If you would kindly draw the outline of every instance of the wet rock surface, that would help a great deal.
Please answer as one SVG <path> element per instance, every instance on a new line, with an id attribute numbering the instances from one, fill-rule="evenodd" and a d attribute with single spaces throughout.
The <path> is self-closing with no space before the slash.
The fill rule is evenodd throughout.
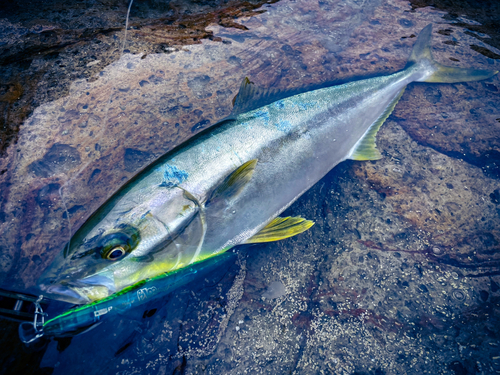
<path id="1" fill-rule="evenodd" d="M 2 66 L 0 89 L 0 111 L 4 114 L 0 118 L 0 154 L 4 156 L 8 146 L 16 140 L 20 125 L 39 104 L 65 96 L 72 82 L 79 78 L 93 79 L 106 66 L 120 58 L 123 48 L 122 37 L 128 4 L 120 0 L 75 2 L 58 0 L 40 2 L 27 0 L 15 1 L 5 1 L 0 4 L 0 62 Z M 175 2 L 137 2 L 132 5 L 127 41 L 127 52 L 138 53 L 166 53 L 178 50 L 180 46 L 200 43 L 203 39 L 218 40 L 207 27 L 214 23 L 228 27 L 245 28 L 234 22 L 234 18 L 254 15 L 265 1 L 230 1 L 222 3 L 183 0 Z"/>
<path id="2" fill-rule="evenodd" d="M 500 254 L 498 165 L 500 124 L 499 78 L 464 84 L 411 84 L 376 139 L 384 158 L 375 162 L 343 162 L 288 209 L 286 215 L 300 215 L 317 223 L 306 233 L 282 242 L 238 248 L 239 260 L 202 281 L 69 340 L 48 341 L 32 358 L 29 373 L 58 374 L 74 373 L 297 374 L 493 374 L 500 371 Z M 37 17 L 10 7 L 0 24 L 3 28 L 0 55 L 4 67 L 0 101 L 5 119 L 0 168 L 0 260 L 2 287 L 21 291 L 35 288 L 36 280 L 80 224 L 129 178 L 154 159 L 227 115 L 242 78 L 249 76 L 256 84 L 290 92 L 403 69 L 417 33 L 429 23 L 434 23 L 433 52 L 437 60 L 446 64 L 498 70 L 496 33 L 488 33 L 487 22 L 456 10 L 446 12 L 401 1 L 333 1 L 256 4 L 175 3 L 143 2 L 133 5 L 125 54 L 121 54 L 124 15 L 128 4 L 111 2 L 67 4 L 47 1 Z M 1 356 L 5 373 L 17 373 L 27 366 L 27 353 L 15 348 L 16 362 Z M 473 20 L 483 23 L 480 39 L 470 34 Z M 14 327 L 3 322 L 8 342 L 16 340 Z"/>
<path id="3" fill-rule="evenodd" d="M 424 122 L 414 127 L 415 119 L 411 120 L 406 112 L 400 116 L 406 120 L 402 122 L 402 126 L 416 140 L 451 156 L 465 159 L 470 163 L 482 168 L 484 172 L 497 178 L 500 176 L 500 147 L 498 133 L 499 113 L 490 105 L 495 103 L 498 97 L 499 85 L 491 82 L 483 82 L 479 84 L 474 84 L 472 89 L 466 84 L 460 84 L 453 87 L 435 87 L 433 91 L 445 90 L 456 98 L 460 97 L 463 99 L 444 104 L 443 111 L 435 112 L 433 106 L 429 106 L 426 101 L 432 103 L 439 100 L 439 95 L 425 95 L 423 87 L 410 87 L 412 100 L 421 103 L 422 108 L 427 107 L 426 116 L 434 118 L 435 129 L 440 131 L 431 132 Z M 492 50 L 490 46 L 500 48 L 500 36 L 498 28 L 498 3 L 489 0 L 475 2 L 464 0 L 450 2 L 441 1 L 411 0 L 413 9 L 430 6 L 449 12 L 443 17 L 447 25 L 437 32 L 442 36 L 441 43 L 452 46 L 466 45 L 475 51 L 489 58 L 491 63 L 500 59 L 500 55 Z M 448 59 L 459 64 L 468 63 L 460 54 L 448 54 Z M 457 26 L 470 38 L 458 40 L 454 34 Z M 454 122 L 445 119 L 460 119 L 460 133 L 453 126 Z M 484 42 L 488 46 L 477 46 L 477 40 Z M 462 106 L 456 106 L 457 102 L 466 103 Z"/>
<path id="4" fill-rule="evenodd" d="M 466 33 L 498 49 L 500 46 L 500 34 L 498 28 L 498 5 L 495 1 L 487 0 L 474 1 L 468 0 L 455 0 L 451 2 L 444 0 L 410 0 L 413 9 L 432 6 L 436 9 L 448 12 L 443 18 L 449 22 L 457 24 L 457 26 L 464 27 L 468 30 Z M 483 47 L 475 46 L 474 50 L 479 51 L 489 57 L 498 59 L 498 54 Z"/>

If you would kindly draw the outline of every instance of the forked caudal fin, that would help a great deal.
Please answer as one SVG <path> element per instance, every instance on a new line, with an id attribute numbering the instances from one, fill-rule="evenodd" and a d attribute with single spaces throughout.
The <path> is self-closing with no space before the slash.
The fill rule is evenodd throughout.
<path id="1" fill-rule="evenodd" d="M 430 48 L 431 35 L 432 31 L 432 25 L 428 24 L 420 33 L 414 46 L 408 62 L 407 66 L 415 64 L 429 64 L 432 71 L 434 71 L 431 75 L 418 81 L 438 83 L 451 83 L 482 80 L 489 78 L 498 73 L 498 71 L 464 68 L 451 67 L 440 64 L 433 59 Z"/>
<path id="2" fill-rule="evenodd" d="M 420 33 L 414 46 L 408 61 L 406 68 L 410 69 L 416 65 L 418 72 L 424 77 L 416 80 L 421 82 L 444 83 L 451 83 L 482 80 L 489 78 L 498 73 L 498 71 L 450 67 L 440 64 L 433 59 L 430 48 L 432 25 L 428 24 Z M 376 135 L 381 126 L 393 110 L 403 93 L 404 89 L 395 96 L 378 119 L 372 124 L 368 130 L 353 148 L 348 158 L 354 160 L 376 160 L 381 158 L 381 153 L 377 150 L 375 142 Z"/>

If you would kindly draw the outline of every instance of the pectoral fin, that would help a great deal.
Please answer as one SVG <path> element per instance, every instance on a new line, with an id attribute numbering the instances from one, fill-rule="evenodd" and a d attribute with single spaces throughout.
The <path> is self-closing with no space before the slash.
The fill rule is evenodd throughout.
<path id="1" fill-rule="evenodd" d="M 314 223 L 313 221 L 307 220 L 299 216 L 300 217 L 277 217 L 267 225 L 259 232 L 245 242 L 246 244 L 277 241 L 283 239 L 302 233 L 311 227 Z"/>
<path id="2" fill-rule="evenodd" d="M 257 159 L 253 159 L 245 163 L 238 168 L 227 177 L 213 192 L 209 200 L 207 201 L 206 206 L 213 202 L 222 198 L 227 199 L 238 195 L 246 184 L 250 181 L 257 163 Z"/>

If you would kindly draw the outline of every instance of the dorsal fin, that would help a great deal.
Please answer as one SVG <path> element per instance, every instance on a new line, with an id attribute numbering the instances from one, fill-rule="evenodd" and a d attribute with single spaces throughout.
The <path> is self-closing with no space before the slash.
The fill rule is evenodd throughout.
<path id="1" fill-rule="evenodd" d="M 245 242 L 246 244 L 268 242 L 276 241 L 297 235 L 305 231 L 314 225 L 314 222 L 298 216 L 299 217 L 277 217 L 268 224 L 260 231 Z"/>
<path id="2" fill-rule="evenodd" d="M 256 165 L 258 160 L 256 159 L 252 159 L 239 167 L 228 176 L 213 192 L 210 198 L 206 203 L 207 205 L 213 202 L 222 198 L 227 199 L 238 195 L 246 184 L 249 182 L 253 174 Z"/>
<path id="3" fill-rule="evenodd" d="M 405 89 L 403 88 L 395 98 L 390 103 L 381 115 L 370 127 L 364 135 L 356 144 L 353 148 L 349 157 L 349 159 L 361 161 L 364 160 L 379 160 L 382 156 L 376 146 L 376 136 L 379 130 L 382 125 L 392 112 L 402 95 Z"/>
<path id="4" fill-rule="evenodd" d="M 286 92 L 276 89 L 263 89 L 257 86 L 246 77 L 242 80 L 238 94 L 233 99 L 233 109 L 229 117 L 234 117 L 239 114 L 259 108 L 272 103 L 278 100 L 294 95 L 296 92 Z"/>

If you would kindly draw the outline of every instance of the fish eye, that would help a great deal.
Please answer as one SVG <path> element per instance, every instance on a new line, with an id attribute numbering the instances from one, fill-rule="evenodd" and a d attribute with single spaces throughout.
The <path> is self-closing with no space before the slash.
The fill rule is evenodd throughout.
<path id="1" fill-rule="evenodd" d="M 119 259 L 125 255 L 126 253 L 125 249 L 121 246 L 117 246 L 109 251 L 105 256 L 107 260 L 115 261 Z"/>
<path id="2" fill-rule="evenodd" d="M 123 225 L 116 229 L 120 231 L 106 235 L 99 241 L 101 245 L 96 248 L 96 255 L 101 258 L 111 261 L 116 261 L 122 259 L 135 249 L 140 241 L 140 235 L 137 229 L 128 225 Z"/>

